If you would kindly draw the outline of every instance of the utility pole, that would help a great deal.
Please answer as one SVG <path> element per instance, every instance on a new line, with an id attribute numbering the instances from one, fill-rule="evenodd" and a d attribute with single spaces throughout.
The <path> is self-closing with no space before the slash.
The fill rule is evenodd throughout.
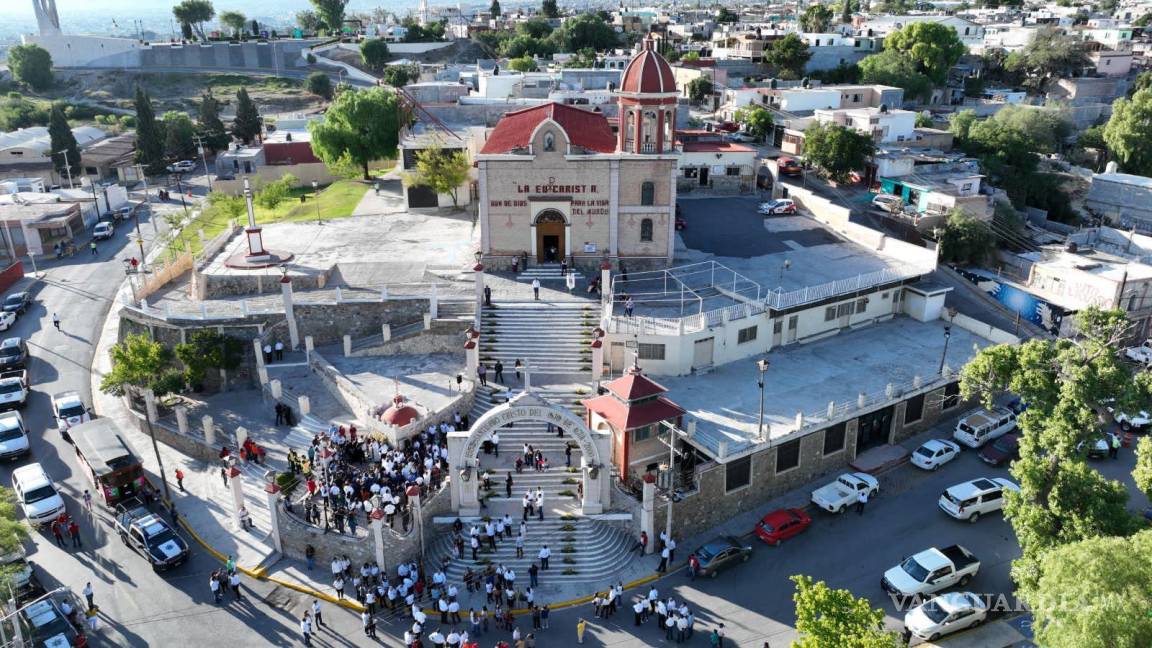
<path id="1" fill-rule="evenodd" d="M 212 193 L 212 183 L 208 167 L 206 162 L 204 146 L 203 145 L 203 137 L 199 134 L 192 136 L 196 142 L 198 152 L 200 155 L 204 169 L 205 176 L 209 193 Z"/>
<path id="2" fill-rule="evenodd" d="M 139 177 L 144 186 L 145 202 L 150 211 L 150 195 L 145 174 L 141 164 L 137 164 L 136 167 L 138 171 Z M 151 222 L 153 226 L 154 234 L 158 234 L 158 229 L 155 218 L 151 218 Z M 138 235 L 139 233 L 139 225 L 138 221 L 139 215 L 137 210 L 136 217 Z M 141 261 L 143 264 L 143 259 Z"/>
<path id="3" fill-rule="evenodd" d="M 74 188 L 74 186 L 70 169 L 70 163 L 67 149 L 61 151 L 57 151 L 56 154 L 61 154 L 64 156 L 65 164 L 65 171 L 68 181 L 70 190 Z"/>
<path id="4" fill-rule="evenodd" d="M 182 188 L 181 180 L 181 176 L 180 172 L 175 174 L 178 191 L 184 211 L 185 216 L 186 220 L 189 216 L 188 212 L 188 208 L 185 200 Z"/>

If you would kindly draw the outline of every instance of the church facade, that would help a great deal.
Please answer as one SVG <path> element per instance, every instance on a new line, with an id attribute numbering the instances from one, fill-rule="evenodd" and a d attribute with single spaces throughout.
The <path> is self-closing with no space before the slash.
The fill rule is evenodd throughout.
<path id="1" fill-rule="evenodd" d="M 478 174 L 479 216 L 485 264 L 496 267 L 509 267 L 514 258 L 527 256 L 530 263 L 557 263 L 563 258 L 575 265 L 598 265 L 604 258 L 624 260 L 629 268 L 665 267 L 672 261 L 675 243 L 676 178 L 678 154 L 673 145 L 677 95 L 672 69 L 647 41 L 625 70 L 619 91 L 620 125 L 616 134 L 604 114 L 562 104 L 551 103 L 505 114 L 489 135 L 476 158 Z"/>

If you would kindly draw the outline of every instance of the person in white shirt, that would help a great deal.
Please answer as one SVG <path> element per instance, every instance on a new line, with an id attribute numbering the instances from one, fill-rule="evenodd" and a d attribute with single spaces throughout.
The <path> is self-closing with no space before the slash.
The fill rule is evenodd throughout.
<path id="1" fill-rule="evenodd" d="M 300 629 L 303 636 L 303 641 L 305 646 L 311 646 L 310 640 L 312 631 L 312 627 L 307 615 L 305 613 L 300 622 Z"/>
<path id="2" fill-rule="evenodd" d="M 545 570 L 549 569 L 549 561 L 551 553 L 547 545 L 545 545 L 539 550 L 538 557 L 541 563 L 541 568 Z"/>

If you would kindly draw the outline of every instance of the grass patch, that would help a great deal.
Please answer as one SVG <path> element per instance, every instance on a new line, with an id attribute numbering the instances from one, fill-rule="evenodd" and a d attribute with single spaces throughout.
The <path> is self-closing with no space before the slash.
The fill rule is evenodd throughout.
<path id="1" fill-rule="evenodd" d="M 572 478 L 565 478 L 562 483 L 568 485 L 575 485 L 579 483 L 578 479 Z"/>
<path id="2" fill-rule="evenodd" d="M 562 560 L 563 565 L 564 564 L 576 564 L 576 560 L 574 558 L 565 556 Z"/>
<path id="3" fill-rule="evenodd" d="M 300 222 L 315 221 L 317 216 L 316 194 L 309 186 L 291 190 L 287 198 L 273 209 L 267 209 L 255 204 L 255 216 L 258 224 L 265 225 L 282 222 Z M 369 189 L 368 185 L 357 180 L 338 180 L 319 191 L 320 211 L 322 219 L 328 220 L 350 216 L 358 203 Z M 194 253 L 199 252 L 202 247 L 196 230 L 203 229 L 206 240 L 210 240 L 224 230 L 230 218 L 218 208 L 205 201 L 199 215 L 183 228 L 181 237 L 169 243 L 169 251 L 179 252 L 188 247 Z M 246 223 L 246 214 L 242 213 L 237 219 L 240 224 Z M 302 195 L 307 197 L 304 203 L 299 202 Z"/>
<path id="4" fill-rule="evenodd" d="M 576 497 L 576 493 L 570 490 L 564 490 L 559 492 L 560 497 L 561 496 L 572 497 Z"/>

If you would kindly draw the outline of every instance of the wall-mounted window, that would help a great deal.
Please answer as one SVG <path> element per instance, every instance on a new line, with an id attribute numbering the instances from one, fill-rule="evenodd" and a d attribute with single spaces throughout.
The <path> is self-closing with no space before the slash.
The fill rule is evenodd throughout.
<path id="1" fill-rule="evenodd" d="M 842 422 L 826 429 L 824 433 L 823 450 L 823 455 L 826 456 L 843 450 L 845 446 L 845 440 L 846 424 Z"/>
<path id="2" fill-rule="evenodd" d="M 920 394 L 909 399 L 906 403 L 906 407 L 904 423 L 906 425 L 920 421 L 923 417 L 924 406 L 925 398 L 924 394 Z"/>
<path id="3" fill-rule="evenodd" d="M 665 344 L 638 343 L 638 357 L 642 360 L 665 360 Z"/>
<path id="4" fill-rule="evenodd" d="M 758 326 L 750 326 L 752 327 L 743 328 L 738 331 L 738 344 L 742 344 L 753 341 L 757 338 Z"/>
<path id="5" fill-rule="evenodd" d="M 639 442 L 647 439 L 652 436 L 653 428 L 655 426 L 649 425 L 633 430 L 632 433 L 632 439 L 633 443 Z"/>
<path id="6" fill-rule="evenodd" d="M 751 456 L 746 456 L 727 463 L 725 473 L 725 491 L 730 492 L 748 486 L 751 480 Z"/>
<path id="7" fill-rule="evenodd" d="M 798 467 L 800 463 L 800 446 L 801 440 L 797 439 L 777 446 L 776 465 L 775 473 L 779 474 L 788 470 Z"/>
<path id="8" fill-rule="evenodd" d="M 960 389 L 958 383 L 950 383 L 944 388 L 942 409 L 946 410 L 956 407 L 960 401 Z"/>
<path id="9" fill-rule="evenodd" d="M 834 306 L 826 307 L 825 316 L 825 321 L 832 321 L 836 319 L 837 315 L 837 308 Z"/>
<path id="10" fill-rule="evenodd" d="M 645 205 L 647 206 L 654 205 L 654 192 L 655 190 L 654 183 L 650 181 L 647 181 L 641 184 L 641 205 Z"/>
<path id="11" fill-rule="evenodd" d="M 653 241 L 653 221 L 649 218 L 643 218 L 640 223 L 640 240 L 643 242 L 649 242 Z"/>

